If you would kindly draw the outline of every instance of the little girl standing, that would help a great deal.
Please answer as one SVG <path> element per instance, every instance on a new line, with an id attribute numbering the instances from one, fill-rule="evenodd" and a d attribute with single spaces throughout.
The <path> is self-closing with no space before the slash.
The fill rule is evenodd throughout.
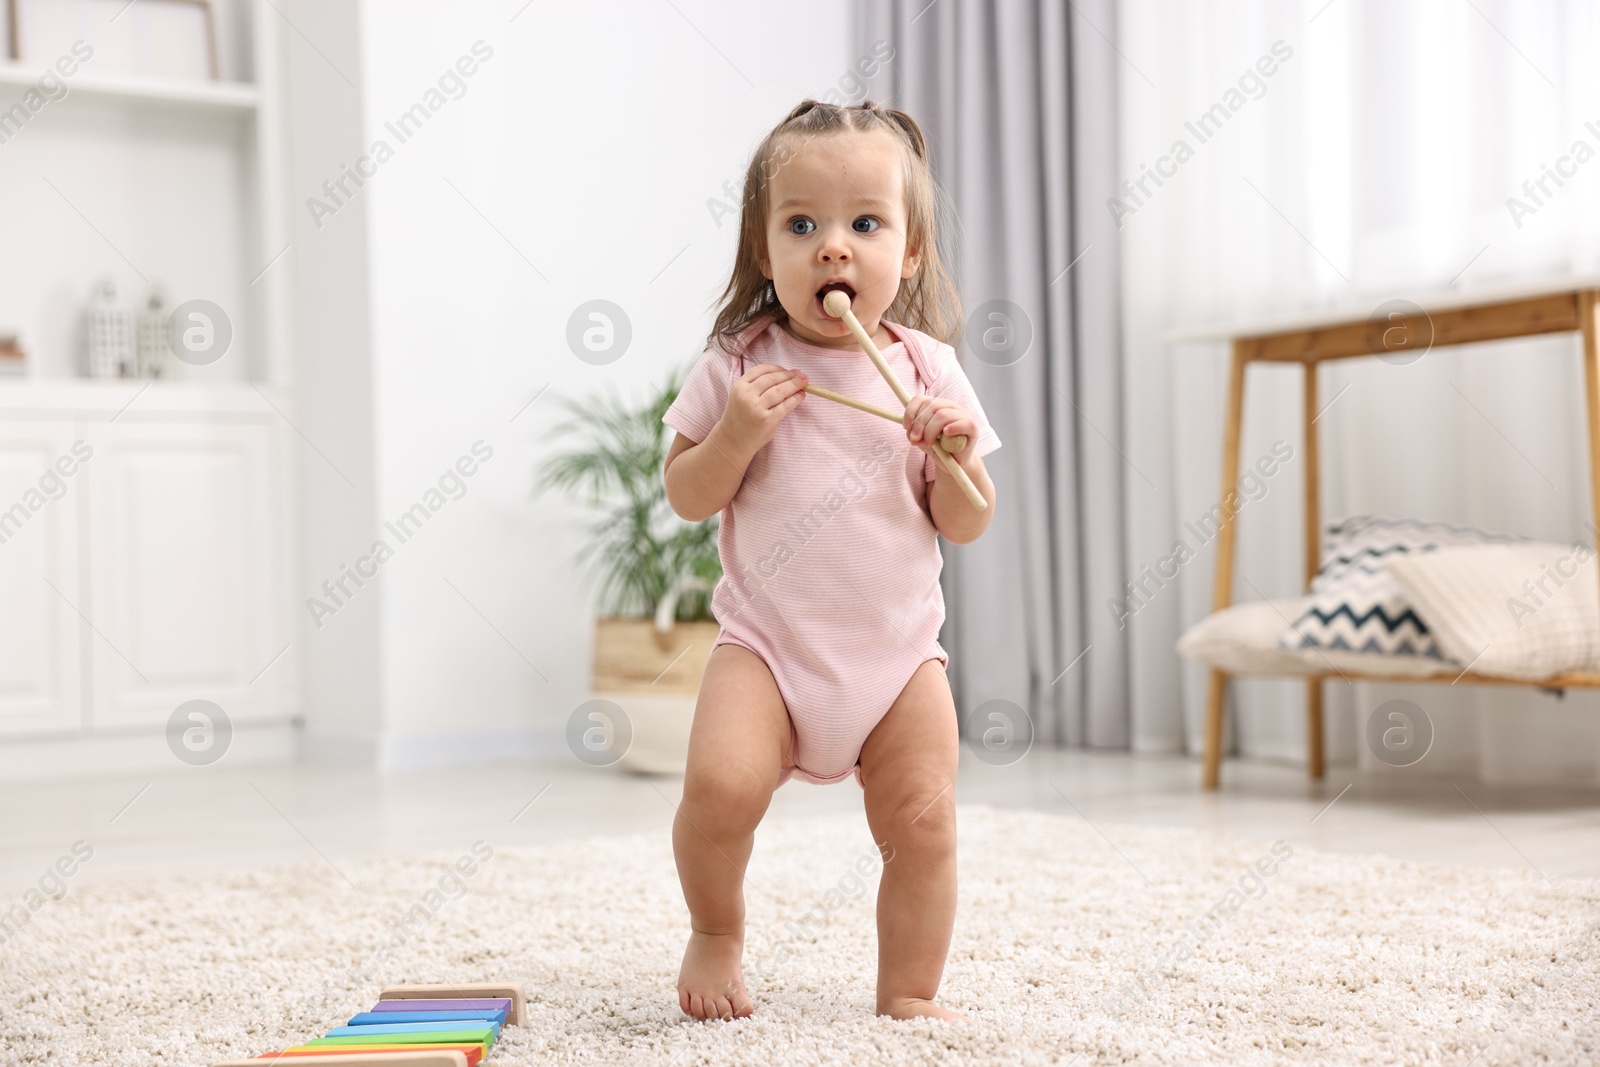
<path id="1" fill-rule="evenodd" d="M 736 260 L 708 344 L 662 421 L 678 432 L 663 466 L 668 499 L 678 516 L 697 523 L 721 511 L 719 550 L 724 574 L 711 595 L 721 629 L 703 677 L 691 731 L 683 798 L 673 827 L 673 849 L 693 927 L 677 981 L 681 1010 L 698 1019 L 743 1017 L 755 1010 L 742 976 L 744 869 L 773 790 L 794 776 L 816 783 L 839 782 L 852 772 L 863 790 L 868 825 L 885 859 L 877 902 L 879 1015 L 966 1019 L 934 1003 L 949 946 L 956 904 L 954 784 L 958 760 L 957 718 L 938 635 L 944 618 L 938 534 L 959 545 L 980 537 L 994 514 L 995 489 L 980 458 L 1001 446 L 950 346 L 961 312 L 936 246 L 934 189 L 923 135 L 910 115 L 870 102 L 843 108 L 806 99 L 762 140 L 747 171 Z M 823 311 L 822 296 L 844 289 L 858 321 L 912 395 L 901 426 L 804 392 L 809 383 L 894 411 L 900 403 L 842 321 Z M 968 437 L 956 458 L 990 506 L 976 509 L 932 452 L 945 433 Z"/>

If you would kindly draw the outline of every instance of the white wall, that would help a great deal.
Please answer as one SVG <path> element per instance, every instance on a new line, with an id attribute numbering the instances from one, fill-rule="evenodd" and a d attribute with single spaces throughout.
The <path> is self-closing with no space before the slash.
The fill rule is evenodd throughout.
<path id="1" fill-rule="evenodd" d="M 810 5 L 802 19 L 778 7 L 687 0 L 589 5 L 509 2 L 444 5 L 369 1 L 359 5 L 359 67 L 365 146 L 383 138 L 395 150 L 348 203 L 315 227 L 304 201 L 319 192 L 317 172 L 297 160 L 293 186 L 301 262 L 365 229 L 365 268 L 351 254 L 326 281 L 355 289 L 345 270 L 367 270 L 366 307 L 352 294 L 348 312 L 369 324 L 376 521 L 396 519 L 479 439 L 495 450 L 466 486 L 403 545 L 387 534 L 396 555 L 309 641 L 329 649 L 369 626 L 376 635 L 381 709 L 372 716 L 344 707 L 365 668 L 339 680 L 344 659 L 322 651 L 326 671 L 309 671 L 309 736 L 357 735 L 375 742 L 379 760 L 394 764 L 515 757 L 540 749 L 562 752 L 565 718 L 588 694 L 594 583 L 572 563 L 589 513 L 551 496 L 531 501 L 532 472 L 561 413 L 551 399 L 615 387 L 632 400 L 661 383 L 670 367 L 698 356 L 731 258 L 737 218 L 716 224 L 706 202 L 740 177 L 754 143 L 797 101 L 833 89 L 850 64 L 848 0 Z M 578 360 L 565 345 L 566 322 L 577 304 L 597 297 L 620 304 L 633 322 L 632 346 L 619 361 L 599 368 Z M 480 40 L 494 52 L 405 144 L 385 129 Z M 382 530 L 352 522 L 324 530 L 307 556 L 306 594 L 366 550 Z M 308 393 L 341 382 L 352 421 L 339 428 L 325 398 L 319 424 L 344 431 L 364 417 L 358 374 L 328 375 L 302 358 Z M 299 337 L 312 343 L 323 325 L 348 331 L 337 299 L 303 313 Z M 296 112 L 297 144 L 318 119 L 314 107 Z M 317 358 L 366 359 L 357 338 L 352 349 Z M 322 151 L 322 177 L 337 177 L 337 160 Z"/>
<path id="2" fill-rule="evenodd" d="M 294 328 L 291 335 L 295 384 L 291 407 L 302 442 L 296 451 L 300 490 L 301 562 L 294 599 L 301 628 L 293 654 L 303 655 L 305 747 L 309 755 L 372 762 L 385 725 L 381 677 L 383 589 L 371 588 L 314 627 L 304 602 L 371 543 L 378 521 L 367 217 L 360 210 L 349 210 L 318 227 L 298 203 L 364 145 L 360 25 L 356 3 L 301 0 L 285 8 L 294 30 L 283 33 L 288 139 L 287 187 L 297 209 L 290 211 L 291 249 L 279 265 L 293 277 Z"/>

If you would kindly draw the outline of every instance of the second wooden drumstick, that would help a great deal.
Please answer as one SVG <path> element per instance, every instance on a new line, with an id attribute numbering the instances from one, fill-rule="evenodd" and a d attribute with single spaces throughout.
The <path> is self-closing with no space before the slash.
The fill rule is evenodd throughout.
<path id="1" fill-rule="evenodd" d="M 832 290 L 822 299 L 825 312 L 843 321 L 904 406 L 908 406 L 911 396 L 882 356 L 871 337 L 865 331 L 851 309 L 849 296 L 841 290 Z M 980 510 L 986 509 L 987 503 L 966 472 L 950 453 L 936 442 L 933 451 L 960 486 L 971 503 Z"/>
<path id="2" fill-rule="evenodd" d="M 807 385 L 804 391 L 824 398 L 874 415 L 897 424 L 903 424 L 903 415 L 897 415 L 887 410 L 825 388 Z M 946 435 L 940 437 L 940 444 L 953 455 L 958 454 L 966 448 L 967 438 L 963 435 Z"/>

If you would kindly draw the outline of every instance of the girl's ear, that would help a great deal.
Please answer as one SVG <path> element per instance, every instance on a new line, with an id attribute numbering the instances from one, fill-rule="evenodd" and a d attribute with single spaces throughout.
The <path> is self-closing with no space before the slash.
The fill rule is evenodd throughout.
<path id="1" fill-rule="evenodd" d="M 920 253 L 912 249 L 908 249 L 903 260 L 902 279 L 908 279 L 914 276 L 920 265 Z"/>

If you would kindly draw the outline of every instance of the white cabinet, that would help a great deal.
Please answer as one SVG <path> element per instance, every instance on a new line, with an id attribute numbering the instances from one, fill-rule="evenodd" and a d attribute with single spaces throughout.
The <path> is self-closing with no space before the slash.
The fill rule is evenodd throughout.
<path id="1" fill-rule="evenodd" d="M 0 387 L 0 739 L 67 734 L 160 732 L 177 706 L 194 698 L 218 703 L 235 723 L 286 721 L 298 712 L 291 600 L 286 426 L 279 415 L 249 388 L 162 385 L 140 393 L 133 411 L 133 385 Z"/>
<path id="2" fill-rule="evenodd" d="M 0 422 L 0 737 L 22 733 L 55 732 L 78 729 L 82 720 L 82 622 L 76 607 L 82 601 L 80 519 L 84 489 L 81 464 L 74 456 L 74 442 L 84 449 L 82 429 L 76 421 L 56 419 L 24 422 Z"/>
<path id="3" fill-rule="evenodd" d="M 219 704 L 235 722 L 272 716 L 276 683 L 252 684 L 289 640 L 284 612 L 285 584 L 279 566 L 280 473 L 274 464 L 273 427 L 265 422 L 166 423 L 125 418 L 90 430 L 94 452 L 87 538 L 94 632 L 92 723 L 96 726 L 164 726 L 173 709 L 188 699 L 203 698 Z"/>

